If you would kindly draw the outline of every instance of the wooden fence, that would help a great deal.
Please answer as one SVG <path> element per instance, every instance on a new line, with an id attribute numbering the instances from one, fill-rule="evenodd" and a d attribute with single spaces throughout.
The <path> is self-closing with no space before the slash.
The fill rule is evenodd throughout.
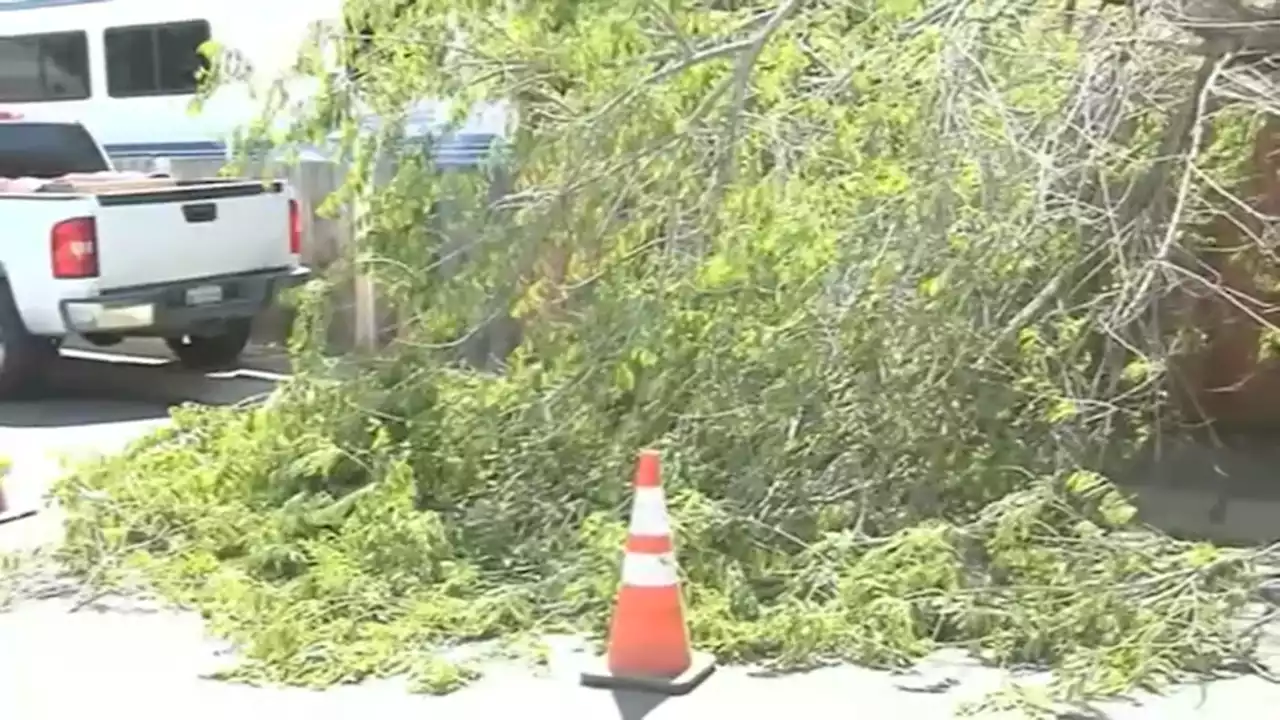
<path id="1" fill-rule="evenodd" d="M 1186 357 L 1176 368 L 1184 379 L 1183 396 L 1188 403 L 1186 415 L 1222 425 L 1272 429 L 1280 426 L 1280 353 L 1273 332 L 1280 324 L 1280 268 L 1276 254 L 1276 218 L 1280 216 L 1280 120 L 1272 115 L 1254 138 L 1250 175 L 1233 193 L 1244 202 L 1227 204 L 1221 216 L 1200 230 L 1213 241 L 1201 257 L 1199 281 L 1190 283 L 1193 321 L 1206 341 L 1196 354 Z"/>

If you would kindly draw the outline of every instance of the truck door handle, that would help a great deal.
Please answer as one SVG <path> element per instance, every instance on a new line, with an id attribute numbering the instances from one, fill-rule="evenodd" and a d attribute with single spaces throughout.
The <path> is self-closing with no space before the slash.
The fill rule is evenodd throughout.
<path id="1" fill-rule="evenodd" d="M 198 203 L 183 205 L 182 210 L 185 218 L 188 223 L 202 223 L 215 221 L 217 218 L 217 204 L 211 203 Z"/>

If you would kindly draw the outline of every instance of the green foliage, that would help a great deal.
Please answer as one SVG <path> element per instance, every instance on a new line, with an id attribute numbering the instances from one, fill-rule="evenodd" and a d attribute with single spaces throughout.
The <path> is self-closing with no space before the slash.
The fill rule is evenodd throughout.
<path id="1" fill-rule="evenodd" d="M 364 105 L 393 122 L 418 97 L 514 99 L 522 121 L 507 152 L 516 185 L 503 202 L 437 227 L 427 221 L 435 199 L 475 207 L 485 190 L 475 178 L 438 177 L 395 127 L 361 135 L 349 117 L 339 126 L 353 171 L 335 201 L 357 200 L 367 212 L 359 257 L 409 317 L 396 346 L 340 383 L 320 371 L 316 297 L 295 341 L 301 372 L 270 405 L 252 410 L 181 410 L 172 428 L 64 482 L 60 491 L 70 516 L 65 561 L 108 582 L 141 573 L 244 647 L 238 679 L 323 685 L 408 672 L 423 689 L 448 690 L 474 674 L 441 653 L 459 643 L 532 632 L 601 630 L 614 592 L 632 456 L 645 445 L 663 448 L 694 641 L 728 661 L 762 660 L 791 669 L 840 660 L 899 667 L 935 648 L 959 644 L 1000 665 L 1049 664 L 1063 671 L 1052 696 L 1069 699 L 1116 693 L 1211 668 L 1238 650 L 1228 624 L 1245 599 L 1247 563 L 1141 529 L 1124 497 L 1098 473 L 1098 458 L 1126 454 L 1163 406 L 1153 388 L 1163 358 L 1131 358 L 1118 377 L 1099 380 L 1098 330 L 1108 327 L 1133 278 L 1107 256 L 1141 246 L 1081 225 L 1084 212 L 1047 195 L 1057 152 L 1081 50 L 1031 4 L 988 11 L 978 2 L 943 18 L 913 2 L 892 2 L 874 13 L 853 4 L 501 3 L 418 0 L 393 17 L 385 2 L 347 3 L 351 21 L 384 31 L 349 59 L 361 75 L 355 85 L 331 77 L 279 139 L 322 138 L 351 106 Z M 518 317 L 524 330 L 501 375 L 460 368 L 454 348 L 492 315 Z M 1141 172 L 1150 139 L 1140 134 L 1097 151 L 1098 174 L 1122 179 Z M 379 156 L 397 158 L 394 176 L 374 183 Z M 444 271 L 463 229 L 467 256 Z M 451 37 L 466 37 L 462 51 L 441 52 Z"/>
<path id="2" fill-rule="evenodd" d="M 441 455 L 428 454 L 401 428 L 366 418 L 389 415 L 387 404 L 351 412 L 362 391 L 304 380 L 292 383 L 277 404 L 247 412 L 186 408 L 176 415 L 176 427 L 82 473 L 62 490 L 73 512 L 64 553 L 74 569 L 88 574 L 111 560 L 106 584 L 144 572 L 167 596 L 201 609 L 215 630 L 243 645 L 246 661 L 227 677 L 321 685 L 408 672 L 422 688 L 448 689 L 475 672 L 436 654 L 458 643 L 533 631 L 600 631 L 607 620 L 625 527 L 618 507 L 625 489 L 620 461 L 594 472 L 567 464 L 559 477 L 539 477 L 461 444 L 477 427 L 439 420 Z M 841 660 L 897 666 L 941 645 L 962 642 L 1001 666 L 1051 661 L 1071 670 L 1072 693 L 1122 692 L 1135 679 L 1171 679 L 1192 664 L 1205 670 L 1236 651 L 1223 624 L 1245 599 L 1237 585 L 1245 566 L 1211 549 L 1140 535 L 1120 543 L 1113 534 L 1130 526 L 1132 509 L 1101 477 L 1080 473 L 1011 494 L 965 522 L 927 521 L 875 539 L 854 531 L 831 503 L 796 504 L 786 526 L 753 518 L 722 492 L 729 479 L 678 451 L 669 479 L 696 642 L 727 660 L 767 660 L 791 668 Z M 441 402 L 450 418 L 502 416 L 503 392 L 485 409 L 464 406 L 477 398 L 472 379 L 442 377 Z M 511 438 L 512 459 L 535 457 L 539 451 Z M 599 458 L 624 457 L 621 447 L 599 449 Z M 558 447 L 569 459 L 588 449 Z"/>

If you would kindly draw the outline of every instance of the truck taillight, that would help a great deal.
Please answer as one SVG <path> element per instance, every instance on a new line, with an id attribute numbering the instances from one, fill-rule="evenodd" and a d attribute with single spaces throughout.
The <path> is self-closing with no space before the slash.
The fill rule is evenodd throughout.
<path id="1" fill-rule="evenodd" d="M 299 203 L 294 199 L 288 200 L 289 218 L 289 250 L 292 255 L 300 255 L 302 248 L 302 221 L 300 212 Z"/>
<path id="2" fill-rule="evenodd" d="M 96 220 L 91 217 L 82 217 L 62 221 L 54 225 L 51 231 L 51 261 L 53 277 L 57 279 L 80 279 L 96 277 L 99 273 L 97 245 Z"/>

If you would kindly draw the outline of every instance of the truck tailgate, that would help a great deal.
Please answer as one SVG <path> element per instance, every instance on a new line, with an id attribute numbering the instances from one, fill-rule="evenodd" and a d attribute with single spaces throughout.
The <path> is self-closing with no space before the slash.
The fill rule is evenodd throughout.
<path id="1" fill-rule="evenodd" d="M 96 195 L 97 251 L 100 271 L 99 284 L 103 290 L 286 267 L 297 261 L 290 248 L 289 199 L 281 182 L 219 181 L 182 182 L 178 187 Z"/>

